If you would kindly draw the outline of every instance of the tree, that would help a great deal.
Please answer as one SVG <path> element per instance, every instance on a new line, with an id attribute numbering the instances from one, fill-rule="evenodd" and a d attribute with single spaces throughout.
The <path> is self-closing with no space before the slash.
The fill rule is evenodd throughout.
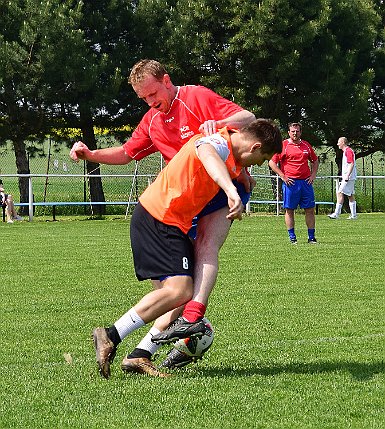
<path id="1" fill-rule="evenodd" d="M 45 62 L 47 57 L 53 57 L 56 44 L 52 43 L 52 38 L 58 39 L 59 33 L 55 33 L 59 27 L 59 21 L 63 21 L 64 14 L 68 17 L 75 16 L 77 9 L 67 2 L 62 2 L 58 8 L 52 3 L 34 0 L 19 1 L 15 0 L 0 3 L 2 21 L 0 41 L 0 138 L 11 140 L 15 151 L 17 170 L 18 174 L 30 174 L 25 142 L 29 138 L 39 139 L 43 137 L 49 128 L 49 110 L 45 102 L 45 95 L 48 88 L 45 77 Z M 22 202 L 28 201 L 28 182 L 26 178 L 19 178 L 19 188 Z"/>

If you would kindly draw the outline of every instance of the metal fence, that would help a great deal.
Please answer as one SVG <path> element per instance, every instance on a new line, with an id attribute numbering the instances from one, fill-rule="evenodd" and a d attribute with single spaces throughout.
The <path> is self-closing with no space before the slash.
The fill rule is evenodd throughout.
<path id="1" fill-rule="evenodd" d="M 76 163 L 69 159 L 68 153 L 52 152 L 48 155 L 30 158 L 32 203 L 67 202 L 90 202 L 89 191 L 89 177 L 85 173 L 85 162 Z M 158 174 L 164 166 L 162 158 L 158 152 L 137 163 L 133 162 L 127 165 L 101 165 L 100 170 L 105 198 L 107 202 L 135 203 L 139 196 L 148 185 Z M 356 183 L 356 195 L 358 210 L 362 212 L 379 211 L 385 211 L 385 163 L 383 154 L 378 153 L 370 157 L 359 159 L 357 165 L 359 176 Z M 249 208 L 250 212 L 278 212 L 280 204 L 279 183 L 276 176 L 272 175 L 266 163 L 261 167 L 252 167 L 251 173 L 258 183 L 253 191 Z M 335 202 L 336 164 L 321 154 L 318 176 L 314 184 L 315 192 L 317 201 L 324 201 Z M 20 202 L 20 197 L 13 153 L 9 148 L 0 152 L 0 174 L 7 192 L 13 194 L 15 202 Z M 87 205 L 79 206 L 68 205 L 60 208 L 60 213 L 64 215 L 71 214 L 92 214 L 92 206 Z M 128 208 L 123 205 L 118 206 L 110 205 L 106 208 L 106 214 L 125 214 Z M 34 207 L 34 213 L 38 216 L 52 213 L 52 209 L 41 204 Z M 330 210 L 330 207 L 320 207 L 321 210 Z"/>

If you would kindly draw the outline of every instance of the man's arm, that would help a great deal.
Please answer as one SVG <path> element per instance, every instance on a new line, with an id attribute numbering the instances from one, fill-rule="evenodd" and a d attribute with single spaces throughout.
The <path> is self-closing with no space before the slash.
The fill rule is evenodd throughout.
<path id="1" fill-rule="evenodd" d="M 272 160 L 269 161 L 269 166 L 282 180 L 284 182 L 288 185 L 290 185 L 294 182 L 293 179 L 288 178 L 279 167 L 277 163 L 276 163 Z"/>
<path id="2" fill-rule="evenodd" d="M 231 220 L 236 219 L 241 219 L 244 208 L 236 188 L 232 182 L 232 180 L 225 164 L 211 144 L 201 144 L 197 149 L 198 156 L 207 172 L 210 176 L 224 191 L 228 197 L 229 213 L 226 217 Z"/>
<path id="3" fill-rule="evenodd" d="M 348 162 L 348 167 L 345 177 L 342 178 L 347 181 L 348 181 L 351 173 L 352 173 L 354 166 L 354 162 Z"/>
<path id="4" fill-rule="evenodd" d="M 254 114 L 246 110 L 241 111 L 236 113 L 226 118 L 217 121 L 215 120 L 208 120 L 201 124 L 199 131 L 206 135 L 210 135 L 215 133 L 221 128 L 228 126 L 236 129 L 240 129 L 247 125 L 253 121 L 257 119 Z"/>
<path id="5" fill-rule="evenodd" d="M 108 164 L 113 165 L 122 165 L 127 164 L 133 159 L 128 156 L 124 150 L 123 146 L 117 147 L 108 148 L 92 150 L 92 152 L 83 142 L 79 141 L 73 145 L 70 151 L 70 156 L 74 161 L 85 160 L 96 163 Z"/>

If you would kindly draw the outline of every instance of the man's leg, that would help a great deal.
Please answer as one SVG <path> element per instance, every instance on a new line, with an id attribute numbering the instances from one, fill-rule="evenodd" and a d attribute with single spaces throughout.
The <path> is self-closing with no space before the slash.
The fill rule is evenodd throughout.
<path id="1" fill-rule="evenodd" d="M 328 215 L 330 219 L 338 219 L 339 215 L 340 216 L 343 206 L 344 198 L 344 194 L 341 192 L 337 192 L 336 197 L 337 195 L 337 200 L 335 210 L 332 214 Z"/>
<path id="2" fill-rule="evenodd" d="M 305 220 L 308 230 L 308 243 L 314 244 L 318 243 L 315 237 L 315 211 L 313 206 L 312 208 L 308 208 L 304 209 L 305 211 Z"/>
<path id="3" fill-rule="evenodd" d="M 355 198 L 354 194 L 352 194 L 348 197 L 349 201 L 349 206 L 351 214 L 350 215 L 348 219 L 356 219 L 357 217 L 357 210 Z"/>
<path id="4" fill-rule="evenodd" d="M 152 341 L 163 343 L 171 343 L 176 337 L 183 338 L 189 337 L 190 327 L 192 331 L 196 331 L 203 334 L 206 328 L 203 322 L 201 321 L 205 314 L 206 308 L 210 294 L 215 284 L 218 272 L 218 260 L 219 252 L 228 234 L 232 222 L 225 218 L 229 208 L 223 208 L 203 217 L 199 220 L 197 236 L 194 246 L 195 261 L 194 270 L 194 291 L 192 300 L 185 305 L 181 318 L 174 324 L 167 329 L 153 337 Z"/>
<path id="5" fill-rule="evenodd" d="M 196 301 L 207 307 L 209 296 L 216 282 L 219 266 L 218 260 L 219 256 L 219 252 L 227 237 L 230 229 L 231 223 L 226 217 L 228 211 L 227 207 L 205 216 L 199 220 L 197 238 L 194 247 L 195 256 L 194 277 L 194 289 L 192 301 Z"/>
<path id="6" fill-rule="evenodd" d="M 295 224 L 294 213 L 294 209 L 285 208 L 285 222 L 289 237 L 291 243 L 296 244 L 297 240 L 295 232 Z"/>

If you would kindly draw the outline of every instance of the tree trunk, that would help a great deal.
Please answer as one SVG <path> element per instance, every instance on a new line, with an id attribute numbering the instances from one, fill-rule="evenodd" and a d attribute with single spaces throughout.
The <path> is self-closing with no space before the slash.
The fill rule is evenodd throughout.
<path id="1" fill-rule="evenodd" d="M 96 140 L 93 127 L 93 122 L 91 113 L 89 109 L 81 105 L 80 110 L 81 128 L 84 142 L 89 148 L 91 150 L 97 149 Z M 89 184 L 90 196 L 91 201 L 100 202 L 104 202 L 105 200 L 101 177 L 88 177 Z M 94 175 L 100 175 L 100 165 L 97 163 L 88 162 L 87 160 L 86 165 L 87 174 L 91 176 Z M 97 215 L 104 215 L 106 211 L 106 205 L 93 205 L 93 213 Z"/>
<path id="2" fill-rule="evenodd" d="M 13 145 L 15 154 L 17 170 L 17 174 L 30 174 L 29 163 L 26 151 L 24 140 L 20 138 L 13 140 Z M 20 193 L 20 202 L 24 203 L 28 203 L 29 199 L 29 194 L 28 177 L 18 177 L 18 185 Z M 25 206 L 20 208 L 19 212 L 25 216 L 28 212 L 28 208 L 29 207 Z"/>

